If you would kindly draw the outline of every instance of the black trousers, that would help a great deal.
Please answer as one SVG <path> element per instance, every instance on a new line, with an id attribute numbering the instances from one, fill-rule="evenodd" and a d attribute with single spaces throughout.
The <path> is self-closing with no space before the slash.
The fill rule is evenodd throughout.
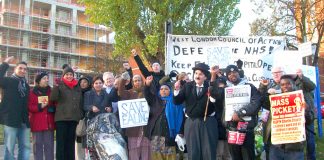
<path id="1" fill-rule="evenodd" d="M 246 136 L 243 145 L 239 145 L 229 144 L 229 148 L 232 158 L 232 160 L 255 160 L 255 149 L 254 136 L 254 132 L 252 131 L 250 131 L 246 133 Z"/>
<path id="2" fill-rule="evenodd" d="M 206 121 L 204 122 L 203 118 L 197 118 L 195 119 L 187 118 L 185 122 L 184 132 L 187 146 L 188 155 L 188 159 L 191 160 L 215 160 L 216 158 L 216 151 L 218 139 L 218 130 L 217 121 L 214 116 L 210 117 L 207 117 Z"/>
<path id="3" fill-rule="evenodd" d="M 57 121 L 56 124 L 56 159 L 59 160 L 75 160 L 75 139 L 76 137 L 75 132 L 77 124 L 77 122 L 75 121 Z"/>

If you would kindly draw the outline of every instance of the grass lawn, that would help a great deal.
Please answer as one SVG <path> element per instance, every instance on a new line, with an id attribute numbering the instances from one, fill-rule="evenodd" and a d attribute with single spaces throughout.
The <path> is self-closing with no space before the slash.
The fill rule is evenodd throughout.
<path id="1" fill-rule="evenodd" d="M 316 134 L 317 134 L 315 138 L 316 144 L 316 155 L 317 159 L 324 159 L 324 135 L 321 139 L 318 137 L 317 128 L 317 121 L 315 121 L 314 124 L 315 124 L 315 128 Z M 324 119 L 322 119 L 322 127 L 324 130 L 324 121 L 323 121 Z"/>
<path id="2" fill-rule="evenodd" d="M 4 137 L 3 129 L 3 125 L 0 125 L 0 145 L 4 144 L 3 143 L 3 135 Z M 1 151 L 0 150 L 0 152 L 1 152 Z"/>

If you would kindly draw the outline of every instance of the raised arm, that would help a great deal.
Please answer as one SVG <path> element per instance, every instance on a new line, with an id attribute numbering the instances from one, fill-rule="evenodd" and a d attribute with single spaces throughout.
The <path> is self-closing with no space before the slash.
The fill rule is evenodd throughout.
<path id="1" fill-rule="evenodd" d="M 182 87 L 181 88 L 181 83 L 179 79 L 175 84 L 174 87 L 175 87 L 173 100 L 174 104 L 178 105 L 182 104 L 185 100 L 186 86 L 189 83 L 187 83 Z"/>
<path id="2" fill-rule="evenodd" d="M 137 54 L 135 49 L 131 49 L 133 50 L 131 51 L 138 66 L 141 72 L 145 78 L 146 78 L 151 75 L 151 74 L 143 63 L 141 59 L 138 54 Z"/>
<path id="3" fill-rule="evenodd" d="M 145 81 L 144 92 L 144 96 L 150 106 L 151 106 L 153 102 L 155 97 L 156 97 L 156 88 L 153 81 L 153 76 L 148 76 L 150 77 L 147 77 Z"/>
<path id="4" fill-rule="evenodd" d="M 0 66 L 0 85 L 2 88 L 6 88 L 8 83 L 11 80 L 9 79 L 6 77 L 5 78 L 6 71 L 7 71 L 9 67 L 9 63 L 13 62 L 14 58 L 12 55 L 11 57 L 7 57 Z"/>
<path id="5" fill-rule="evenodd" d="M 130 93 L 127 89 L 126 91 L 126 85 L 125 85 L 129 76 L 127 72 L 124 72 L 121 77 L 122 77 L 119 84 L 118 85 L 118 89 L 117 91 L 118 95 L 121 99 L 122 100 L 126 100 L 130 98 Z"/>

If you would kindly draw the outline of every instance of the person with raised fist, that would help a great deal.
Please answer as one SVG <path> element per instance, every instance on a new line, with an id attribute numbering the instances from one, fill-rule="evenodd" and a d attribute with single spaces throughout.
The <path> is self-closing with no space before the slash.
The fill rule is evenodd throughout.
<path id="1" fill-rule="evenodd" d="M 28 117 L 28 102 L 29 92 L 30 88 L 25 77 L 27 72 L 27 63 L 22 61 L 22 62 L 17 63 L 14 69 L 14 72 L 11 76 L 5 77 L 6 72 L 8 69 L 10 63 L 13 63 L 15 57 L 7 57 L 0 66 L 0 86 L 3 90 L 2 94 L 3 94 L 2 100 L 0 104 L 0 124 L 4 124 L 4 160 L 11 160 L 15 159 L 14 152 L 16 141 L 18 142 L 18 159 L 28 160 L 30 155 L 30 125 Z"/>

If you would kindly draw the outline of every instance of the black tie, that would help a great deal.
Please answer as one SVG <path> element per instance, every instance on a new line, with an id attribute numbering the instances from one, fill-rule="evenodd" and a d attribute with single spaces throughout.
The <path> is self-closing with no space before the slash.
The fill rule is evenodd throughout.
<path id="1" fill-rule="evenodd" d="M 200 96 L 202 93 L 202 87 L 197 87 L 197 96 Z"/>

